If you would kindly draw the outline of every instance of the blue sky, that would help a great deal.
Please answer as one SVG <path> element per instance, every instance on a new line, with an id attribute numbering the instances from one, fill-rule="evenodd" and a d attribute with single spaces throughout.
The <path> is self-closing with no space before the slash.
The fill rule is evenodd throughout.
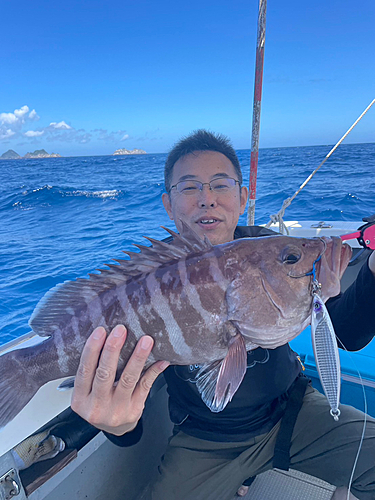
<path id="1" fill-rule="evenodd" d="M 180 136 L 202 127 L 228 135 L 237 149 L 250 148 L 258 0 L 194 0 L 183 2 L 165 0 L 57 1 L 4 0 L 0 7 L 1 26 L 0 63 L 0 154 L 11 148 L 21 154 L 41 148 L 64 155 L 88 155 L 111 154 L 118 148 L 141 148 L 149 152 L 166 152 Z M 364 0 L 360 3 L 347 0 L 316 0 L 312 2 L 268 0 L 260 147 L 335 144 L 375 96 L 374 34 L 375 4 L 374 0 Z M 375 105 L 348 138 L 346 142 L 375 142 Z"/>

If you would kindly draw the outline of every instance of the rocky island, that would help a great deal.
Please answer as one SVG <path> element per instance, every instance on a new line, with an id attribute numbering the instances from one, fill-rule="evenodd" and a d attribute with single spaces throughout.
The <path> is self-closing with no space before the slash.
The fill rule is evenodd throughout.
<path id="1" fill-rule="evenodd" d="M 49 154 L 43 149 L 39 150 L 35 150 L 33 153 L 29 152 L 23 157 L 26 159 L 33 159 L 46 158 L 61 157 L 61 155 L 54 153 Z"/>
<path id="2" fill-rule="evenodd" d="M 0 156 L 0 160 L 19 159 L 29 159 L 46 158 L 61 157 L 61 155 L 54 153 L 49 154 L 43 149 L 39 150 L 37 150 L 33 152 L 28 152 L 25 156 L 21 156 L 13 150 L 9 150 Z"/>
<path id="3" fill-rule="evenodd" d="M 7 151 L 0 156 L 0 159 L 8 160 L 9 159 L 20 159 L 21 157 L 20 155 L 13 150 L 11 150 L 11 149 Z"/>
<path id="4" fill-rule="evenodd" d="M 139 149 L 128 150 L 126 149 L 118 149 L 112 154 L 115 155 L 126 155 L 143 154 L 147 154 L 146 151 Z"/>

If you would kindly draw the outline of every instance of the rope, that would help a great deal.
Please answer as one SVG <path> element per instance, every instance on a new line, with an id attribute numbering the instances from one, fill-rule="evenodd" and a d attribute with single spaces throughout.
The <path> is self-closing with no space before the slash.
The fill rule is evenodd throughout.
<path id="1" fill-rule="evenodd" d="M 288 198 L 284 201 L 281 210 L 276 214 L 270 215 L 270 220 L 265 227 L 268 228 L 270 227 L 272 223 L 279 223 L 279 231 L 283 234 L 290 234 L 283 220 L 283 218 L 286 208 L 288 208 L 292 202 L 299 193 L 307 184 L 332 154 L 358 123 L 368 111 L 375 102 L 375 98 L 369 105 L 342 137 L 330 151 L 323 160 L 320 164 L 301 185 L 292 197 Z"/>

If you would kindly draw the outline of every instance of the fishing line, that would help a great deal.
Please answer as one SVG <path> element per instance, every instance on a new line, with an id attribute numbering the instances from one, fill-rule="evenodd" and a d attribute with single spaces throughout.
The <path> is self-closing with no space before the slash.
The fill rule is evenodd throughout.
<path id="1" fill-rule="evenodd" d="M 350 491 L 352 484 L 355 471 L 364 440 L 365 432 L 367 424 L 367 399 L 365 391 L 365 388 L 362 377 L 353 358 L 341 340 L 336 336 L 338 342 L 342 348 L 348 355 L 357 373 L 360 380 L 362 389 L 364 405 L 364 418 L 362 432 L 360 440 L 359 445 L 350 477 L 348 487 L 347 500 L 350 500 Z"/>
<path id="2" fill-rule="evenodd" d="M 283 220 L 284 215 L 286 208 L 288 208 L 294 199 L 323 165 L 337 148 L 363 117 L 369 110 L 375 102 L 374 98 L 371 103 L 367 107 L 352 125 L 331 150 L 329 152 L 324 159 L 319 165 L 300 186 L 293 196 L 284 200 L 282 207 L 277 214 L 270 215 L 270 221 L 264 227 L 269 228 L 273 223 L 275 224 L 279 223 L 279 231 L 283 234 L 289 234 L 288 228 L 286 226 Z"/>

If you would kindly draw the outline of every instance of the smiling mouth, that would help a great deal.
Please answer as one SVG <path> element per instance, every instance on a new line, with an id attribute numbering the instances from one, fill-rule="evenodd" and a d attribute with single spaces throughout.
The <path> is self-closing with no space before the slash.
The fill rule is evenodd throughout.
<path id="1" fill-rule="evenodd" d="M 198 220 L 198 223 L 205 225 L 208 225 L 213 224 L 219 221 L 217 220 L 219 219 L 209 218 L 207 219 L 202 219 Z"/>

